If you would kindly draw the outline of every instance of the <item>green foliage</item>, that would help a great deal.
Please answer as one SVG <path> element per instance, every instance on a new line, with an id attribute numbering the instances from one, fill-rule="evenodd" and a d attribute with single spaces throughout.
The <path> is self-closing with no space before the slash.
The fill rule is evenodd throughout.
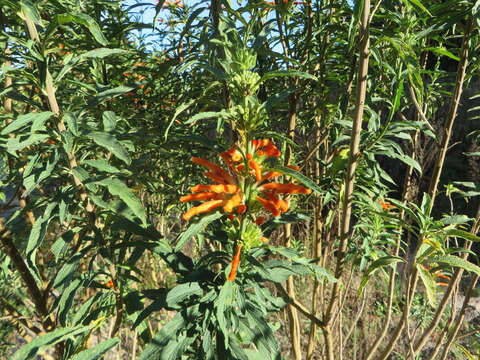
<path id="1" fill-rule="evenodd" d="M 478 216 L 473 208 L 480 190 L 475 174 L 479 152 L 462 144 L 478 140 L 477 111 L 477 90 L 480 1 L 372 1 L 368 76 L 358 79 L 358 53 L 363 2 L 336 1 L 159 1 L 155 4 L 111 1 L 0 0 L 1 98 L 4 107 L 0 113 L 0 338 L 0 350 L 14 359 L 34 359 L 45 353 L 59 359 L 94 360 L 131 345 L 123 341 L 123 331 L 135 334 L 139 359 L 282 359 L 286 349 L 277 313 L 291 303 L 314 313 L 299 323 L 319 350 L 327 347 L 309 323 L 313 316 L 344 358 L 355 358 L 357 349 L 371 349 L 376 329 L 383 328 L 384 315 L 408 310 L 407 337 L 390 349 L 404 356 L 431 322 L 445 293 L 439 286 L 458 286 L 454 276 L 480 275 L 476 259 Z M 210 157 L 253 139 L 271 139 L 282 155 L 263 159 L 262 167 L 276 173 L 269 181 L 289 182 L 312 189 L 311 196 L 280 196 L 290 211 L 273 217 L 252 198 L 244 218 L 233 211 L 231 221 L 220 211 L 198 216 L 187 226 L 179 218 L 185 207 L 179 200 L 203 175 L 189 160 L 193 156 Z M 439 189 L 446 191 L 432 197 L 430 182 L 445 128 L 461 62 L 466 60 L 465 82 L 448 155 L 454 152 L 460 171 L 445 171 Z M 361 296 L 366 297 L 366 309 L 375 302 L 386 314 L 375 316 L 361 340 L 356 335 L 359 318 L 348 316 Z M 363 80 L 367 90 L 358 154 L 351 153 L 352 123 L 358 112 L 356 94 Z M 452 342 L 455 356 L 474 357 L 468 343 Z M 293 278 L 288 286 L 299 303 L 272 290 Z M 434 327 L 441 334 L 452 327 L 443 311 Z M 340 246 L 345 213 L 351 214 L 345 249 Z M 242 244 L 235 280 L 229 281 L 238 244 Z M 353 197 L 346 200 L 348 175 L 355 172 Z M 338 286 L 344 298 L 336 305 L 329 297 Z M 389 316 L 389 331 L 403 316 Z M 462 39 L 470 51 L 467 59 L 462 58 Z M 343 327 L 351 329 L 355 336 L 344 338 Z M 244 176 L 254 169 L 244 160 Z M 265 179 L 256 179 L 256 196 Z M 378 349 L 389 348 L 386 336 Z M 231 164 L 225 164 L 229 174 L 236 174 Z M 29 341 L 19 348 L 21 336 Z"/>

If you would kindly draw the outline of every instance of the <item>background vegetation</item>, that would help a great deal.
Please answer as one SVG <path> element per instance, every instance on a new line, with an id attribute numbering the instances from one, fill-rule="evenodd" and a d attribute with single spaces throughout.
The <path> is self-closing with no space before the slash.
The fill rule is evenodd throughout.
<path id="1" fill-rule="evenodd" d="M 0 174 L 2 202 L 0 206 L 0 359 L 326 359 L 478 359 L 480 355 L 479 310 L 475 309 L 478 276 L 476 245 L 480 216 L 479 126 L 480 0 L 383 0 L 168 1 L 128 3 L 112 0 L 0 0 L 1 91 Z M 219 208 L 186 221 L 181 216 L 192 206 L 179 201 L 196 184 L 209 184 L 198 161 L 190 158 L 202 157 L 220 166 L 254 192 L 263 189 L 254 167 L 275 172 L 276 181 L 288 183 L 304 195 L 271 194 L 278 205 L 262 208 L 255 197 L 244 201 L 245 213 Z M 241 171 L 219 155 L 230 149 L 239 149 L 246 167 Z M 262 156 L 251 140 L 269 139 L 281 156 Z"/>

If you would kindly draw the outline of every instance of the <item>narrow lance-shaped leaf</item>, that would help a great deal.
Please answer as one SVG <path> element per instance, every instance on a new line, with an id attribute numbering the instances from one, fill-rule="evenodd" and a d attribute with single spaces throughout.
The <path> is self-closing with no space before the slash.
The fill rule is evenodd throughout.
<path id="1" fill-rule="evenodd" d="M 444 256 L 436 256 L 426 259 L 425 263 L 444 263 L 453 267 L 458 267 L 473 273 L 480 275 L 480 267 L 460 257 L 452 255 L 448 255 Z"/>
<path id="2" fill-rule="evenodd" d="M 110 178 L 97 182 L 101 185 L 106 186 L 108 190 L 111 194 L 115 196 L 119 196 L 122 201 L 126 203 L 126 204 L 132 211 L 142 222 L 145 226 L 146 222 L 146 213 L 144 207 L 140 201 L 133 193 L 123 182 L 116 178 Z"/>
<path id="3" fill-rule="evenodd" d="M 124 162 L 128 165 L 131 163 L 131 159 L 127 151 L 119 141 L 112 135 L 102 132 L 92 132 L 88 134 L 87 133 L 87 137 L 91 138 L 94 142 L 110 151 L 112 154 Z"/>
<path id="4" fill-rule="evenodd" d="M 116 346 L 119 342 L 119 338 L 113 338 L 106 340 L 95 346 L 86 350 L 79 352 L 69 359 L 71 360 L 94 360 L 101 359 L 104 354 L 111 349 Z"/>
<path id="5" fill-rule="evenodd" d="M 201 218 L 198 222 L 193 223 L 179 236 L 176 247 L 175 246 L 175 251 L 180 251 L 188 240 L 192 237 L 203 231 L 208 224 L 220 218 L 222 214 L 217 212 L 216 213 L 210 214 Z"/>

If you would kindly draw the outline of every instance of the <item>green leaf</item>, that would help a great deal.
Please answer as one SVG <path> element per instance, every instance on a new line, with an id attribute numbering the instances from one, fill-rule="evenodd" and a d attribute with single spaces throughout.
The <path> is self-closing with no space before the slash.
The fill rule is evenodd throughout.
<path id="1" fill-rule="evenodd" d="M 186 326 L 186 322 L 181 313 L 177 313 L 170 322 L 165 325 L 154 338 L 151 343 L 147 344 L 143 352 L 139 355 L 139 360 L 163 360 L 167 359 L 172 360 L 177 360 L 165 355 L 165 349 L 169 342 L 173 341 L 177 338 L 177 334 L 180 330 Z"/>
<path id="2" fill-rule="evenodd" d="M 95 160 L 84 160 L 81 162 L 81 166 L 85 164 L 95 168 L 100 171 L 106 172 L 108 173 L 112 173 L 116 174 L 122 172 L 117 168 L 109 164 L 107 160 L 103 159 L 97 159 Z"/>
<path id="3" fill-rule="evenodd" d="M 221 112 L 205 112 L 199 113 L 193 116 L 183 123 L 187 125 L 194 123 L 199 120 L 215 118 L 222 117 L 228 114 L 224 111 L 219 111 Z"/>
<path id="4" fill-rule="evenodd" d="M 101 359 L 104 354 L 119 343 L 119 338 L 112 338 L 107 340 L 95 346 L 86 350 L 80 352 L 71 357 L 70 360 L 94 360 Z"/>
<path id="5" fill-rule="evenodd" d="M 454 224 L 458 225 L 459 224 L 464 224 L 471 220 L 468 216 L 464 215 L 452 215 L 450 216 L 446 216 L 441 219 L 441 222 L 446 225 L 450 225 Z"/>
<path id="6" fill-rule="evenodd" d="M 235 292 L 236 286 L 234 282 L 228 281 L 227 280 L 221 288 L 218 296 L 215 302 L 216 314 L 218 325 L 220 329 L 224 335 L 225 343 L 225 347 L 228 347 L 228 333 L 227 316 L 226 318 L 228 308 L 232 307 L 235 301 Z"/>
<path id="7" fill-rule="evenodd" d="M 261 226 L 263 234 L 267 237 L 270 236 L 273 231 L 281 225 L 291 223 L 296 223 L 309 220 L 310 218 L 309 216 L 304 214 L 298 213 L 286 213 L 278 217 L 274 217 Z"/>
<path id="8" fill-rule="evenodd" d="M 167 139 L 169 131 L 171 127 L 176 119 L 181 113 L 187 109 L 192 105 L 196 103 L 196 100 L 192 100 L 187 103 L 182 104 L 179 106 L 177 108 L 173 117 L 170 121 L 165 131 L 164 138 Z"/>
<path id="9" fill-rule="evenodd" d="M 437 285 L 433 277 L 433 276 L 430 272 L 426 270 L 422 264 L 417 264 L 417 269 L 421 279 L 425 287 L 427 296 L 427 299 L 430 305 L 430 306 L 435 307 L 437 303 Z"/>
<path id="10" fill-rule="evenodd" d="M 113 111 L 105 111 L 102 116 L 104 131 L 109 132 L 113 131 L 115 128 L 118 121 L 118 119 Z"/>
<path id="11" fill-rule="evenodd" d="M 197 282 L 190 282 L 188 283 L 180 284 L 176 286 L 168 292 L 166 299 L 168 306 L 174 307 L 183 301 L 191 296 L 196 295 L 200 296 L 204 293 L 202 289 Z"/>
<path id="12" fill-rule="evenodd" d="M 101 92 L 91 101 L 89 103 L 90 106 L 94 106 L 97 105 L 103 101 L 107 99 L 113 98 L 134 90 L 134 88 L 125 86 L 117 86 L 117 87 L 106 90 Z"/>
<path id="13" fill-rule="evenodd" d="M 65 114 L 64 112 L 64 119 L 67 125 L 68 130 L 74 135 L 77 136 L 79 135 L 78 128 L 78 122 L 77 118 L 75 114 L 70 112 L 66 112 Z"/>
<path id="14" fill-rule="evenodd" d="M 297 171 L 287 167 L 276 167 L 271 170 L 276 171 L 282 173 L 291 177 L 295 179 L 305 186 L 313 191 L 314 193 L 319 194 L 323 194 L 324 192 L 313 180 L 307 177 L 301 173 Z"/>
<path id="15" fill-rule="evenodd" d="M 64 14 L 60 14 L 54 15 L 50 21 L 50 24 L 47 30 L 47 34 L 51 34 L 59 24 L 60 25 L 65 24 L 71 22 L 79 24 L 85 26 L 90 32 L 96 41 L 102 45 L 107 45 L 108 41 L 103 34 L 97 22 L 93 18 L 86 14 L 82 13 L 68 13 Z"/>
<path id="16" fill-rule="evenodd" d="M 19 115 L 16 119 L 5 127 L 0 133 L 1 135 L 5 135 L 13 132 L 26 126 L 31 122 L 35 121 L 35 127 L 38 128 L 40 124 L 42 124 L 52 116 L 54 112 L 46 111 L 48 112 L 32 113 L 23 115 Z"/>
<path id="17" fill-rule="evenodd" d="M 432 16 L 432 15 L 428 10 L 423 4 L 420 0 L 402 0 L 405 2 L 409 1 L 410 2 L 418 7 L 422 10 L 427 14 L 430 16 Z"/>
<path id="18" fill-rule="evenodd" d="M 197 222 L 191 224 L 178 238 L 176 246 L 174 251 L 180 251 L 186 243 L 192 237 L 198 234 L 204 230 L 208 224 L 222 217 L 222 213 L 216 212 L 203 217 Z"/>
<path id="19" fill-rule="evenodd" d="M 20 3 L 21 13 L 19 14 L 22 19 L 28 18 L 30 20 L 34 23 L 38 25 L 42 24 L 41 23 L 41 18 L 39 13 L 37 9 L 33 3 L 27 0 L 21 0 Z"/>
<path id="20" fill-rule="evenodd" d="M 379 269 L 388 266 L 390 266 L 396 263 L 400 262 L 404 262 L 404 259 L 401 258 L 397 256 L 386 256 L 380 258 L 376 260 L 370 265 L 362 279 L 361 283 L 359 287 L 359 293 L 361 293 L 373 274 L 375 272 Z"/>
<path id="21" fill-rule="evenodd" d="M 446 232 L 448 236 L 458 237 L 474 242 L 480 242 L 480 237 L 473 234 L 469 232 L 457 229 L 450 229 Z"/>
<path id="22" fill-rule="evenodd" d="M 426 259 L 425 263 L 444 263 L 453 267 L 462 268 L 466 270 L 474 273 L 480 276 L 480 267 L 460 257 L 452 255 L 447 255 L 443 256 L 437 256 L 431 257 Z"/>
<path id="23" fill-rule="evenodd" d="M 64 326 L 66 325 L 67 315 L 72 308 L 73 303 L 76 293 L 82 284 L 82 281 L 79 279 L 75 279 L 74 281 L 70 282 L 68 286 L 62 292 L 60 298 L 58 302 L 58 318 L 61 324 Z"/>
<path id="24" fill-rule="evenodd" d="M 118 158 L 124 162 L 128 165 L 131 163 L 131 159 L 127 151 L 121 143 L 112 135 L 102 132 L 91 132 L 86 136 L 91 139 L 100 146 L 105 148 Z"/>
<path id="25" fill-rule="evenodd" d="M 431 51 L 437 54 L 446 56 L 456 61 L 460 61 L 460 58 L 456 56 L 446 49 L 445 48 L 437 47 L 428 47 L 423 50 L 425 51 Z"/>
<path id="26" fill-rule="evenodd" d="M 123 55 L 129 53 L 129 51 L 127 50 L 116 48 L 96 48 L 98 49 L 91 50 L 84 53 L 79 56 L 82 58 L 104 58 L 108 56 L 115 55 Z"/>
<path id="27" fill-rule="evenodd" d="M 119 196 L 121 200 L 125 203 L 142 222 L 146 226 L 146 213 L 144 207 L 140 201 L 133 193 L 123 182 L 116 178 L 108 178 L 102 180 L 97 183 L 103 186 L 107 187 L 108 191 L 114 196 Z"/>
<path id="28" fill-rule="evenodd" d="M 422 172 L 422 170 L 418 162 L 411 157 L 407 155 L 403 154 L 392 154 L 392 157 L 396 158 L 403 162 L 407 165 L 415 169 L 421 174 Z"/>
<path id="29" fill-rule="evenodd" d="M 37 358 L 38 352 L 47 347 L 53 346 L 57 343 L 73 337 L 86 331 L 90 329 L 95 325 L 89 326 L 79 326 L 71 328 L 58 328 L 55 330 L 44 335 L 37 337 L 16 351 L 10 359 L 13 360 L 33 360 Z"/>
<path id="30" fill-rule="evenodd" d="M 293 77 L 297 77 L 311 80 L 318 81 L 317 77 L 314 76 L 305 72 L 290 70 L 279 70 L 277 71 L 273 71 L 269 72 L 262 76 L 262 78 L 258 81 L 261 83 L 269 79 L 277 77 L 283 77 L 288 76 Z"/>

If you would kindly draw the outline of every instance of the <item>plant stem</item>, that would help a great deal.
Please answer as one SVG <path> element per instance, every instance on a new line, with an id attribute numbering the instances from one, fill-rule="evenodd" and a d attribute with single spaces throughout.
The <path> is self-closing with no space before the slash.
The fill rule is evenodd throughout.
<path id="1" fill-rule="evenodd" d="M 462 44 L 460 62 L 458 66 L 454 95 L 451 102 L 449 113 L 443 132 L 440 149 L 434 169 L 431 181 L 429 187 L 429 194 L 431 198 L 431 206 L 433 206 L 437 192 L 441 174 L 443 169 L 445 158 L 452 132 L 453 125 L 456 118 L 458 108 L 463 90 L 464 81 L 468 64 L 468 60 L 469 48 L 468 44 L 473 25 L 473 21 L 469 20 L 464 33 Z"/>
<path id="2" fill-rule="evenodd" d="M 343 204 L 342 203 L 340 242 L 337 257 L 335 276 L 338 280 L 333 286 L 329 303 L 324 318 L 327 326 L 323 329 L 327 347 L 327 356 L 328 360 L 334 360 L 332 344 L 333 344 L 332 333 L 330 327 L 335 309 L 339 299 L 339 294 L 344 268 L 344 261 L 347 248 L 350 231 L 350 224 L 352 212 L 353 191 L 355 182 L 355 172 L 357 167 L 360 154 L 359 148 L 364 109 L 367 87 L 367 80 L 369 60 L 369 26 L 370 0 L 364 0 L 359 29 L 359 41 L 360 47 L 359 64 L 357 82 L 356 103 L 355 114 L 353 122 L 348 166 L 345 179 L 345 192 Z"/>

